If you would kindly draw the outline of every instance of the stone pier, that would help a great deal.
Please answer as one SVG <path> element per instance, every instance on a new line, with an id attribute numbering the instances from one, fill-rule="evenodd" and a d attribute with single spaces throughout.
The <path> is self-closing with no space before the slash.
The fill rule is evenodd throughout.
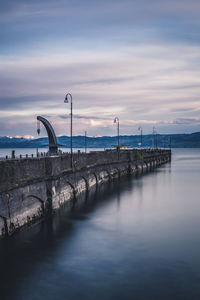
<path id="1" fill-rule="evenodd" d="M 91 152 L 87 154 L 83 153 L 76 153 L 73 157 L 73 170 L 70 166 L 70 155 L 55 156 L 47 157 L 23 159 L 16 159 L 0 161 L 0 237 L 8 236 L 24 226 L 29 225 L 47 216 L 58 209 L 62 209 L 62 205 L 66 204 L 72 207 L 75 199 L 82 193 L 97 185 L 101 184 L 106 181 L 118 179 L 122 176 L 129 175 L 133 176 L 147 172 L 171 160 L 171 150 L 144 150 L 126 150 L 120 151 L 120 156 L 118 159 L 118 153 L 110 150 L 106 151 Z"/>

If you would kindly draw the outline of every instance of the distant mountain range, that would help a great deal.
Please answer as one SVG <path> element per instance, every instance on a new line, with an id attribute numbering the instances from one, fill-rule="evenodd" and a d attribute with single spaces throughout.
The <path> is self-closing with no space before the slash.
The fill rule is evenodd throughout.
<path id="1" fill-rule="evenodd" d="M 175 134 L 157 135 L 157 147 L 169 147 L 170 141 L 171 138 L 171 148 L 200 148 L 200 132 L 189 134 Z M 15 138 L 5 137 L 0 137 L 0 148 L 39 148 L 43 147 L 48 144 L 48 138 L 44 137 L 36 139 Z M 110 148 L 117 144 L 117 136 L 103 136 L 101 137 L 87 137 L 87 148 Z M 132 147 L 138 147 L 140 140 L 140 135 L 124 135 L 120 137 L 120 145 L 126 145 Z M 73 136 L 73 148 L 85 148 L 85 136 Z M 57 142 L 65 147 L 70 147 L 70 137 L 66 136 L 62 136 L 57 138 Z M 143 147 L 152 147 L 152 135 L 143 135 Z"/>

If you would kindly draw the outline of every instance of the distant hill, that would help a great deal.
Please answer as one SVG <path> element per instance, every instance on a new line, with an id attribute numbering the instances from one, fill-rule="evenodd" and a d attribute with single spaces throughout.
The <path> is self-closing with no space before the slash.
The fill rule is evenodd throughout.
<path id="1" fill-rule="evenodd" d="M 189 134 L 175 134 L 157 135 L 157 147 L 169 147 L 169 140 L 171 137 L 171 148 L 200 148 L 200 132 Z M 43 147 L 48 144 L 48 138 L 45 137 L 36 139 L 14 138 L 4 137 L 0 137 L 0 148 L 39 148 Z M 117 136 L 104 136 L 102 137 L 87 137 L 87 148 L 110 148 L 117 144 Z M 140 143 L 140 135 L 124 135 L 120 137 L 120 144 L 127 145 L 131 147 L 138 147 L 138 143 Z M 85 144 L 85 136 L 73 136 L 73 148 L 84 148 Z M 57 137 L 58 143 L 63 145 L 66 147 L 70 147 L 70 137 L 66 136 Z M 152 135 L 143 135 L 143 147 L 152 147 Z"/>

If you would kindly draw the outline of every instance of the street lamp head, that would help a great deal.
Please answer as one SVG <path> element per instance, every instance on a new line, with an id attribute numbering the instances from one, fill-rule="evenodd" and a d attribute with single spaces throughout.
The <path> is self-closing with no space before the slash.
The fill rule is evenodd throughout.
<path id="1" fill-rule="evenodd" d="M 68 98 L 68 93 L 65 97 L 64 103 L 69 103 Z"/>
<path id="2" fill-rule="evenodd" d="M 119 118 L 117 117 L 115 117 L 114 122 L 115 123 L 119 122 Z"/>
<path id="3" fill-rule="evenodd" d="M 72 102 L 72 95 L 69 93 L 67 93 L 65 97 L 64 103 L 69 103 L 68 96 L 71 98 L 71 104 Z"/>

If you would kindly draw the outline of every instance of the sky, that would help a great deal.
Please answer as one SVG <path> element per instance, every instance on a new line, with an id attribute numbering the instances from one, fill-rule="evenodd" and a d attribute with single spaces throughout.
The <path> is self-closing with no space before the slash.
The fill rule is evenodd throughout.
<path id="1" fill-rule="evenodd" d="M 73 135 L 83 135 L 86 130 L 89 136 L 116 135 L 116 124 L 112 121 L 116 116 L 120 119 L 120 135 L 140 134 L 137 127 L 141 126 L 144 134 L 149 134 L 155 126 L 157 133 L 190 133 L 200 131 L 200 0 L 55 0 L 0 0 L 0 136 L 37 136 L 36 129 L 36 116 L 40 115 L 48 119 L 54 128 L 57 135 L 70 135 L 70 104 L 64 103 L 65 94 L 71 93 L 73 98 Z M 41 126 L 41 136 L 46 136 L 45 129 Z"/>

